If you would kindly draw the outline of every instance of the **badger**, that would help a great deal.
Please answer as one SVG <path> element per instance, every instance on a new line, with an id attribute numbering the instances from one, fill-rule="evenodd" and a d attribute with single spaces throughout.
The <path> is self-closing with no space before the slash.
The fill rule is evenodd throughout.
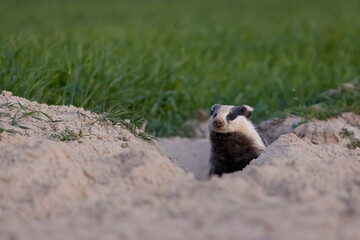
<path id="1" fill-rule="evenodd" d="M 228 173 L 241 170 L 247 166 L 250 162 L 252 160 L 258 157 L 262 151 L 266 148 L 267 144 L 260 134 L 257 131 L 249 119 L 254 109 L 247 105 L 236 106 L 215 104 L 211 108 L 210 118 L 208 124 L 210 135 L 211 148 L 209 177 L 214 174 L 221 176 L 224 173 Z"/>

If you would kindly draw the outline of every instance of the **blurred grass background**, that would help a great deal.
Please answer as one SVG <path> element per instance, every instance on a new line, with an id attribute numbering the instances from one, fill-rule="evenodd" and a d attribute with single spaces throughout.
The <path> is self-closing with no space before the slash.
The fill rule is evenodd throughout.
<path id="1" fill-rule="evenodd" d="M 358 77 L 360 72 L 360 0 L 301 1 L 289 0 L 200 0 L 196 1 L 154 0 L 115 1 L 75 0 L 1 0 L 0 5 L 0 89 L 5 89 L 29 99 L 52 104 L 70 104 L 99 112 L 107 112 L 114 118 L 129 118 L 140 124 L 142 119 L 148 119 L 148 131 L 158 136 L 175 135 L 191 135 L 191 128 L 186 127 L 187 120 L 196 118 L 196 111 L 200 108 L 208 109 L 214 103 L 237 105 L 248 104 L 255 108 L 253 120 L 257 122 L 276 115 L 285 109 L 301 105 L 315 95 Z"/>

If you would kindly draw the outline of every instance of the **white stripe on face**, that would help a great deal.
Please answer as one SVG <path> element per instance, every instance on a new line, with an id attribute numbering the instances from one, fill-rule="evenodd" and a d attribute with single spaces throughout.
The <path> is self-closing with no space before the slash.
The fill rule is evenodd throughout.
<path id="1" fill-rule="evenodd" d="M 210 117 L 208 126 L 210 131 L 220 132 L 225 133 L 225 132 L 229 132 L 229 123 L 227 120 L 227 116 L 231 111 L 231 109 L 235 106 L 227 105 L 221 105 L 219 108 L 215 109 L 215 110 L 212 116 Z M 213 121 L 215 120 L 221 120 L 224 122 L 224 126 L 219 129 L 214 129 L 213 125 Z"/>
<path id="2" fill-rule="evenodd" d="M 239 132 L 245 135 L 254 141 L 255 146 L 257 146 L 259 150 L 266 148 L 262 141 L 260 137 L 252 123 L 243 115 L 239 115 L 231 121 L 227 121 L 227 116 L 231 111 L 234 106 L 228 105 L 223 105 L 216 110 L 210 118 L 208 126 L 210 132 L 212 131 L 220 133 L 235 132 Z M 219 129 L 214 129 L 213 122 L 216 119 L 220 119 L 224 121 L 224 126 Z M 252 112 L 253 108 L 249 106 L 244 105 L 248 110 Z"/>

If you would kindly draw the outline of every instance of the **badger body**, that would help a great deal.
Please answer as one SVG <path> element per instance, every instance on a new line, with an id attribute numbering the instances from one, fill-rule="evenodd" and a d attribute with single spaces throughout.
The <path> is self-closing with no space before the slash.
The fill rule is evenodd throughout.
<path id="1" fill-rule="evenodd" d="M 211 108 L 211 115 L 209 121 L 210 140 L 211 144 L 210 170 L 209 175 L 215 174 L 220 176 L 224 173 L 230 173 L 236 171 L 240 171 L 250 163 L 250 161 L 258 157 L 265 148 L 266 144 L 249 119 L 253 111 L 252 107 L 245 105 L 235 106 L 215 104 Z"/>

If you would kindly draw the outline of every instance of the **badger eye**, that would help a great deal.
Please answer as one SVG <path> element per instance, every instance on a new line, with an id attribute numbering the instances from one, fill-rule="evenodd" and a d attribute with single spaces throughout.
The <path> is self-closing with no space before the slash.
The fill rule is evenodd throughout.
<path id="1" fill-rule="evenodd" d="M 217 115 L 217 114 L 216 112 L 213 117 L 214 119 Z"/>
<path id="2" fill-rule="evenodd" d="M 234 120 L 235 118 L 236 120 L 237 114 L 231 113 L 227 115 L 227 119 L 230 121 Z"/>

